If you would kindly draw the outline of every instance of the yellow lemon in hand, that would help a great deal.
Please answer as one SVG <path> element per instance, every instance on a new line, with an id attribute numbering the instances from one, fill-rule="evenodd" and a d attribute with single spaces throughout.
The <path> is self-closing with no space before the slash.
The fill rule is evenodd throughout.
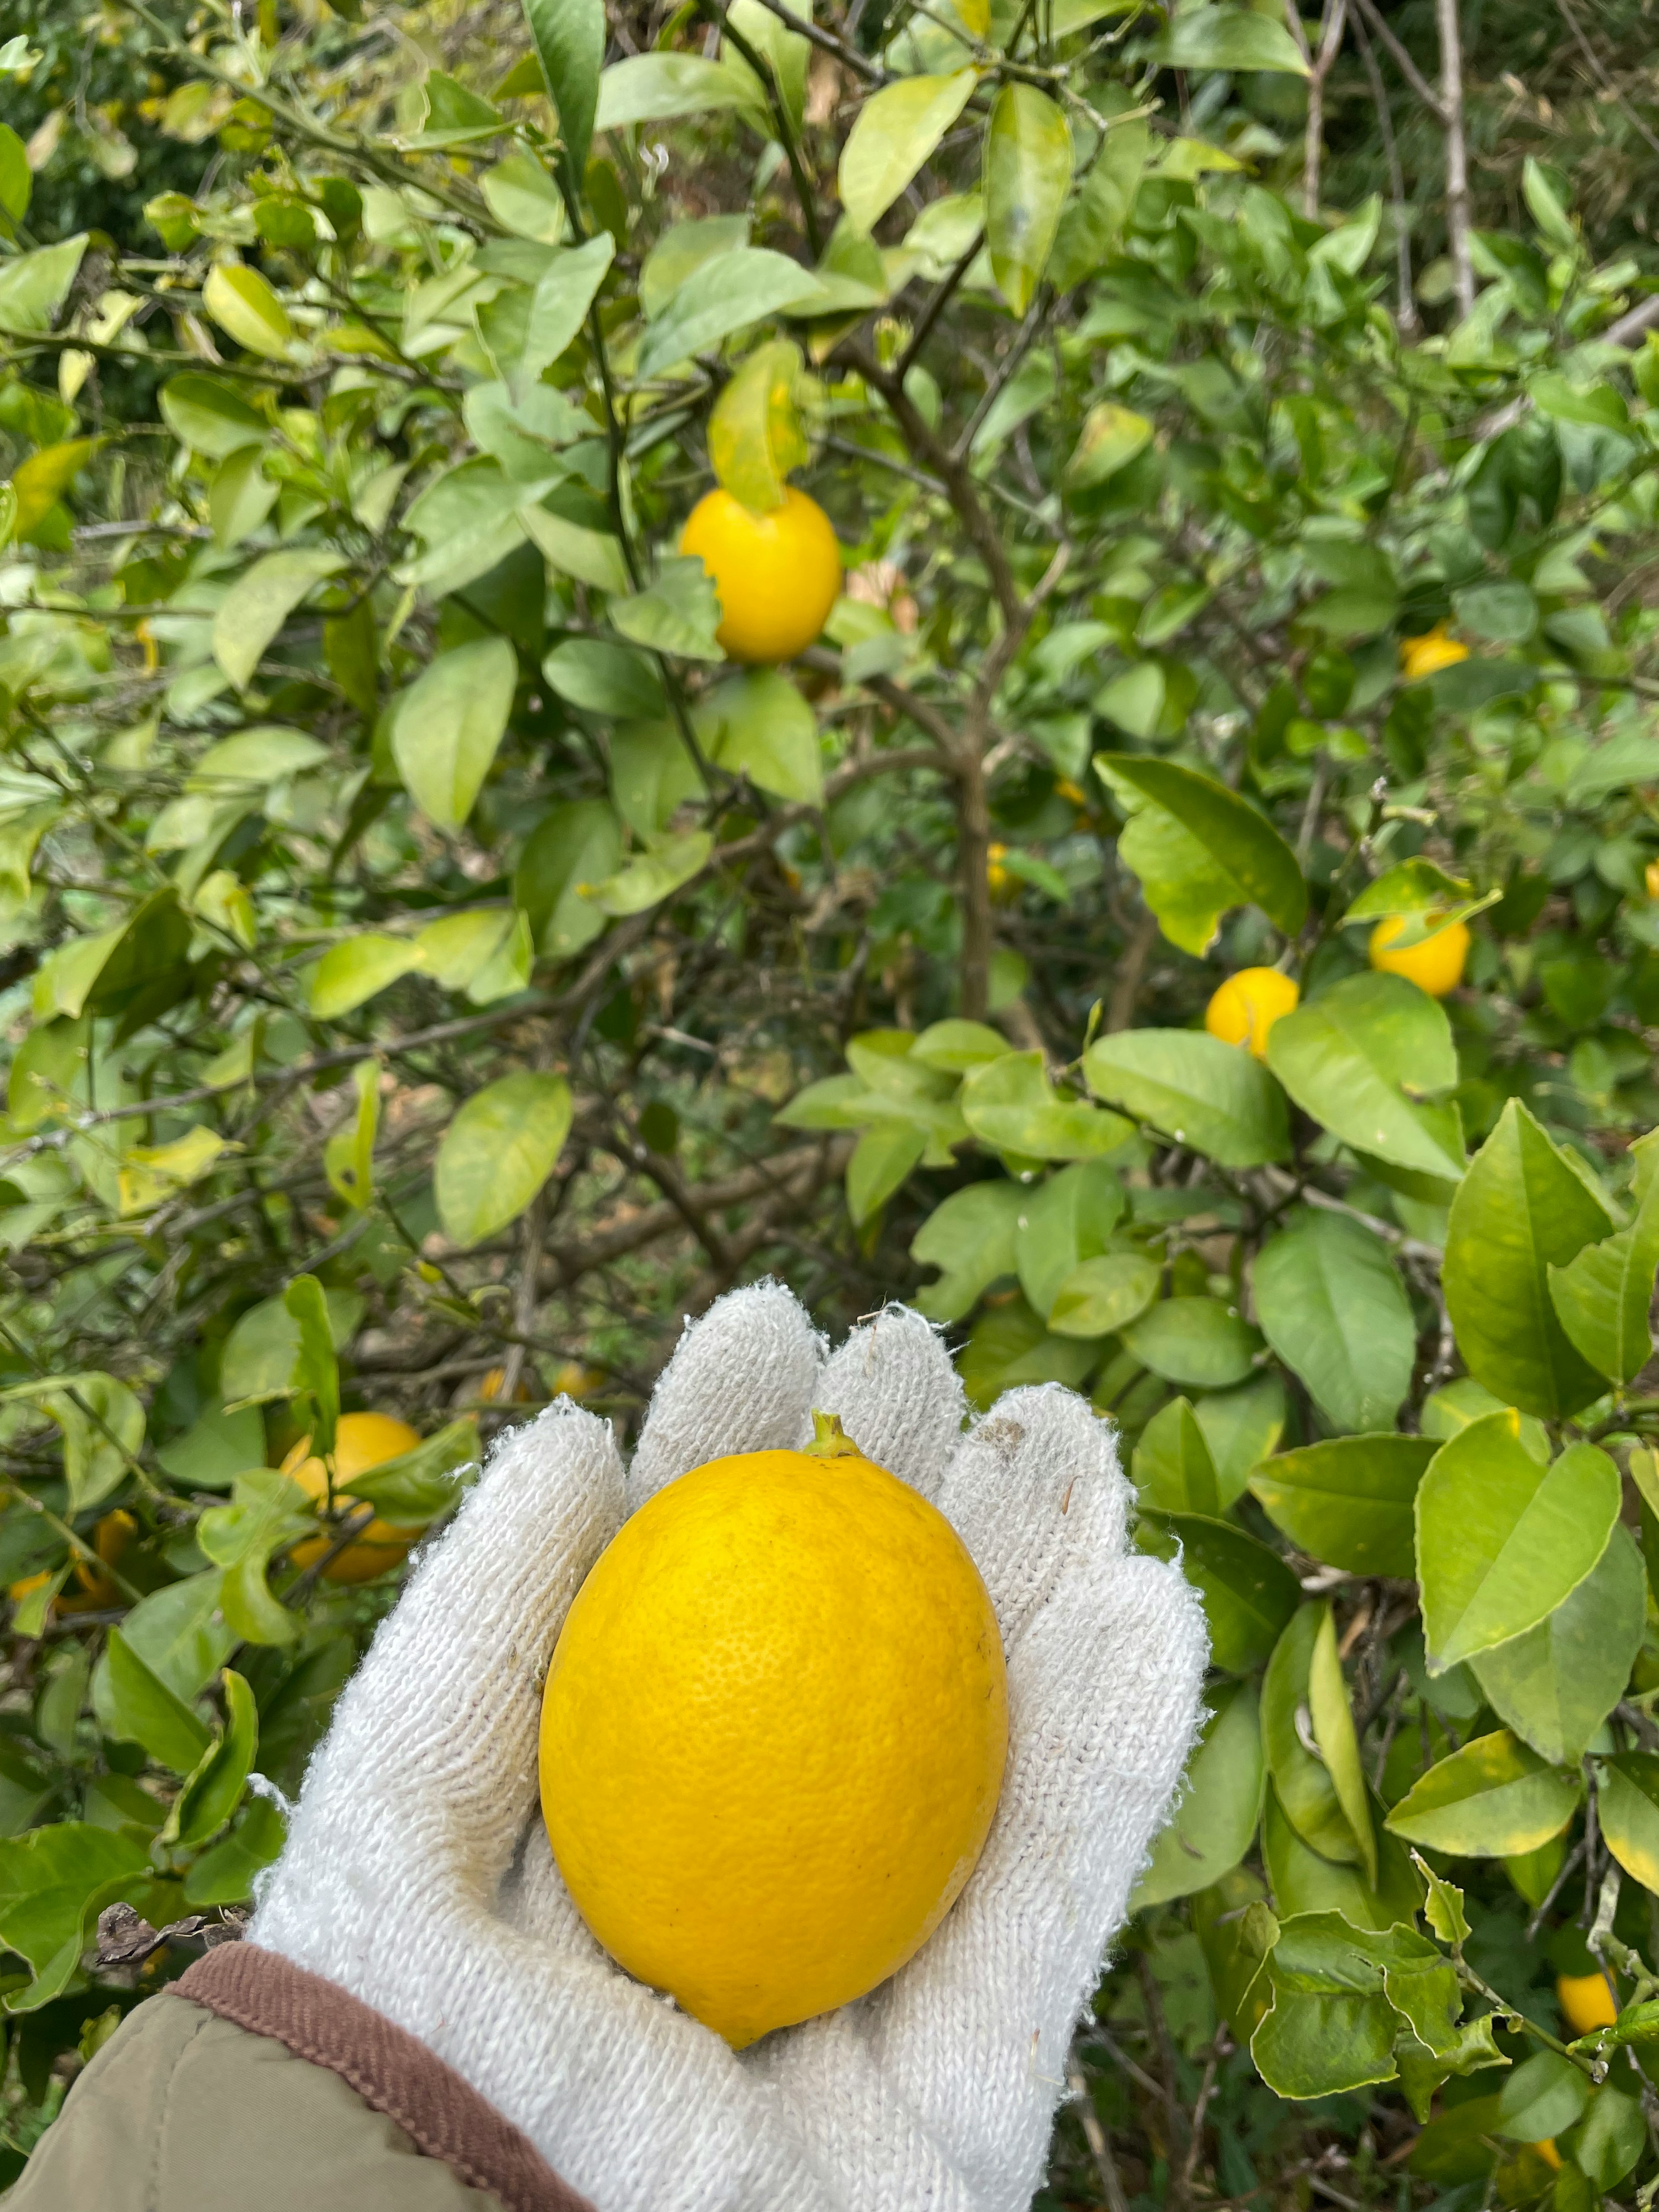
<path id="1" fill-rule="evenodd" d="M 1268 1035 L 1275 1021 L 1295 1008 L 1299 1000 L 1299 987 L 1291 978 L 1267 967 L 1255 967 L 1237 972 L 1224 981 L 1211 998 L 1206 1009 L 1205 1026 L 1209 1034 L 1227 1043 L 1245 1046 L 1259 1060 L 1265 1059 Z"/>
<path id="2" fill-rule="evenodd" d="M 819 636 L 842 588 L 842 551 L 827 514 L 809 495 L 788 486 L 781 507 L 757 515 L 724 489 L 711 490 L 694 508 L 680 537 L 679 551 L 699 557 L 716 587 L 723 613 L 716 638 L 732 659 L 750 664 L 785 660 L 801 652 Z"/>
<path id="3" fill-rule="evenodd" d="M 1601 2027 L 1612 2025 L 1618 2016 L 1619 2004 L 1606 1977 L 1599 1972 L 1583 1975 L 1561 1974 L 1557 1981 L 1557 1995 L 1564 2015 L 1576 2035 L 1586 2035 Z"/>
<path id="4" fill-rule="evenodd" d="M 1469 658 L 1468 647 L 1448 635 L 1446 624 L 1442 623 L 1425 634 L 1402 640 L 1400 647 L 1401 671 L 1407 683 L 1421 681 L 1441 669 L 1457 664 Z"/>
<path id="5" fill-rule="evenodd" d="M 1461 982 L 1471 940 L 1468 927 L 1461 921 L 1453 922 L 1415 944 L 1395 950 L 1395 942 L 1406 929 L 1408 917 L 1395 915 L 1377 923 L 1369 942 L 1369 959 L 1373 969 L 1403 975 L 1435 998 L 1443 998 Z"/>
<path id="6" fill-rule="evenodd" d="M 333 1485 L 337 1504 L 351 1508 L 350 1480 L 407 1452 L 422 1442 L 418 1432 L 404 1422 L 379 1413 L 351 1413 L 342 1415 L 337 1424 Z M 377 1516 L 323 1571 L 324 1578 L 343 1584 L 368 1581 L 402 1562 L 421 1531 L 394 1526 Z M 281 1468 L 321 1506 L 327 1497 L 327 1474 L 322 1458 L 312 1455 L 308 1434 L 286 1455 Z M 293 1547 L 290 1557 L 301 1569 L 323 1556 L 333 1539 L 331 1534 L 305 1539 Z"/>
<path id="7" fill-rule="evenodd" d="M 559 1638 L 546 1682 L 540 1733 L 540 1795 L 553 1852 L 569 1893 L 593 1935 L 618 1963 L 741 2049 L 769 2032 L 853 2001 L 892 1973 L 924 1943 L 961 1890 L 979 1856 L 996 1807 L 1008 1741 L 1006 1677 L 997 1620 L 973 1561 L 943 1515 L 905 1484 L 827 1433 L 818 1449 L 763 1451 L 714 1460 L 665 1486 L 624 1524 L 580 1588 Z"/>

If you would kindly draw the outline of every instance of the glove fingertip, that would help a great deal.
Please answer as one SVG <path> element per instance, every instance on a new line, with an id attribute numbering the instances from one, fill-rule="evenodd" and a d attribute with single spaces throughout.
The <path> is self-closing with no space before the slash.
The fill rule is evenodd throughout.
<path id="1" fill-rule="evenodd" d="M 821 1410 L 840 1415 L 846 1431 L 866 1456 L 931 1499 L 938 1492 L 950 1452 L 960 1439 L 967 1405 L 961 1382 L 939 1331 L 915 1310 L 893 1302 L 872 1321 L 854 1330 L 824 1367 L 820 1386 Z"/>
<path id="2" fill-rule="evenodd" d="M 784 1285 L 769 1279 L 728 1293 L 687 1327 L 654 1391 L 627 1483 L 630 1512 L 679 1475 L 725 1454 L 788 1447 L 794 1443 L 815 1396 L 825 1346 L 801 1305 Z"/>

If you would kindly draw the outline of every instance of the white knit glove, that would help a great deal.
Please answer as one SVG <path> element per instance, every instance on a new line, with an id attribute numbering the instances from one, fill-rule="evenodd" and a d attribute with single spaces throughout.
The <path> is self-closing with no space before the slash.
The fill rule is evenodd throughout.
<path id="1" fill-rule="evenodd" d="M 1182 1768 L 1195 1730 L 1206 1637 L 1199 1605 L 1177 1569 L 1126 1549 L 1127 1490 L 1109 1426 L 1058 1385 L 1012 1391 L 964 1437 L 961 1389 L 935 1333 L 914 1312 L 891 1308 L 830 1357 L 792 1296 L 771 1285 L 732 1292 L 689 1331 L 660 1382 L 626 1476 L 607 1423 L 562 1401 L 504 1439 L 449 1530 L 425 1554 L 340 1703 L 250 1931 L 251 1940 L 334 1982 L 422 2039 L 530 2137 L 558 2174 L 609 2212 L 1020 2212 L 1039 2185 L 1071 2037 Z M 937 1503 L 969 1547 L 999 1613 L 1008 1668 L 1012 1747 L 998 1814 L 978 1869 L 928 1944 L 872 1996 L 734 2054 L 717 2036 L 617 1968 L 585 1930 L 553 1864 L 538 1804 L 537 1748 L 542 1684 L 562 1621 L 580 1583 L 625 1516 L 668 1481 L 720 1455 L 804 1443 L 813 1406 L 837 1413 L 863 1451 Z"/>

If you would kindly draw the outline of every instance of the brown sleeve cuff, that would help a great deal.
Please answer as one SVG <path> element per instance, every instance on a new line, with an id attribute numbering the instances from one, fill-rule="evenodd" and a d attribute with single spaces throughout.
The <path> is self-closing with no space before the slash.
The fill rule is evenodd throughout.
<path id="1" fill-rule="evenodd" d="M 246 1941 L 219 1944 L 194 1963 L 168 1990 L 248 2031 L 273 2039 L 294 2054 L 340 2075 L 368 2105 L 392 2119 L 425 2154 L 444 2162 L 468 2185 L 493 2192 L 508 2212 L 593 2212 L 593 2207 L 555 2174 L 530 2140 L 425 2045 L 337 1985 Z"/>

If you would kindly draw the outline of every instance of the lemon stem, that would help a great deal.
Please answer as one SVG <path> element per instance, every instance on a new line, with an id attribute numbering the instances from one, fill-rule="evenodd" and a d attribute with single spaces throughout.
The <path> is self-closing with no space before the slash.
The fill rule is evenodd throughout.
<path id="1" fill-rule="evenodd" d="M 812 1442 L 805 1447 L 806 1455 L 825 1458 L 863 1456 L 860 1448 L 847 1433 L 839 1415 L 826 1413 L 815 1408 L 812 1413 L 815 1434 Z"/>

